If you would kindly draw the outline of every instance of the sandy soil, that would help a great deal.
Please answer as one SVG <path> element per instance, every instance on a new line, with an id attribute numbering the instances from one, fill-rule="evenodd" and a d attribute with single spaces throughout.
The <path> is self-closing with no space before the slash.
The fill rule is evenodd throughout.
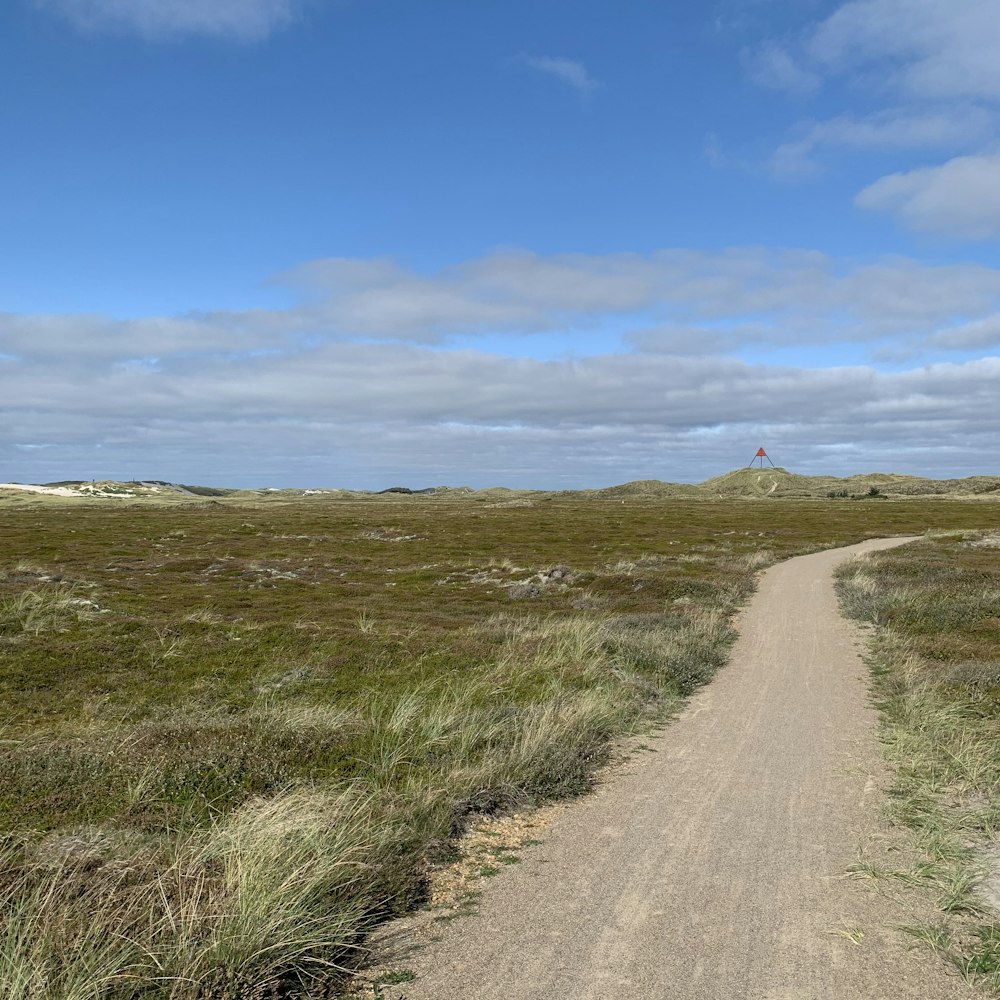
<path id="1" fill-rule="evenodd" d="M 973 995 L 954 972 L 929 952 L 913 951 L 898 927 L 930 915 L 913 911 L 917 903 L 880 893 L 874 884 L 843 876 L 860 851 L 875 859 L 905 844 L 884 822 L 884 780 L 856 629 L 838 615 L 830 572 L 848 554 L 901 543 L 891 539 L 794 559 L 770 569 L 740 623 L 740 635 L 729 666 L 694 699 L 680 719 L 650 741 L 655 753 L 641 753 L 610 775 L 596 794 L 559 813 L 540 845 L 524 850 L 521 862 L 489 882 L 477 914 L 442 925 L 427 917 L 395 926 L 383 943 L 388 963 L 417 973 L 416 981 L 382 988 L 387 1000 L 876 1000 L 943 1000 Z"/>
<path id="2" fill-rule="evenodd" d="M 29 484 L 5 483 L 0 483 L 0 490 L 7 490 L 34 493 L 42 495 L 68 497 L 79 497 L 85 495 L 78 491 L 65 487 L 48 487 Z"/>

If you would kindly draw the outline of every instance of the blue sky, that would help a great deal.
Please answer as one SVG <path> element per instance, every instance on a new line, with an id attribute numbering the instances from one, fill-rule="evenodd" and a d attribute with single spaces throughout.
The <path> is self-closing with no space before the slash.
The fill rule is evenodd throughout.
<path id="1" fill-rule="evenodd" d="M 0 480 L 146 476 L 247 485 L 383 486 L 394 482 L 583 486 L 640 478 L 696 480 L 743 463 L 761 442 L 797 471 L 847 473 L 879 468 L 943 476 L 997 471 L 1000 385 L 1000 145 L 998 133 L 1000 23 L 993 0 L 722 0 L 711 2 L 312 0 L 10 0 L 0 14 L 0 387 L 4 392 Z"/>

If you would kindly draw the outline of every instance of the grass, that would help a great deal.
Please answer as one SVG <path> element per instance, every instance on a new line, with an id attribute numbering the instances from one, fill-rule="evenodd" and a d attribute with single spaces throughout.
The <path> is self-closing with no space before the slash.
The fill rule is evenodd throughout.
<path id="1" fill-rule="evenodd" d="M 863 942 L 865 937 L 865 932 L 863 928 L 855 925 L 851 925 L 845 922 L 831 933 L 833 933 L 848 940 L 853 944 L 860 946 Z"/>
<path id="2" fill-rule="evenodd" d="M 923 860 L 901 871 L 866 871 L 860 874 L 894 878 L 932 892 L 941 915 L 936 923 L 906 929 L 913 937 L 949 958 L 966 977 L 1000 996 L 1000 924 L 994 908 L 1000 896 L 1000 588 L 1000 531 L 984 530 L 969 532 L 938 532 L 915 544 L 853 561 L 842 568 L 838 585 L 844 610 L 874 627 L 869 648 L 876 694 L 882 715 L 882 739 L 894 772 L 893 813 L 910 831 Z"/>
<path id="3" fill-rule="evenodd" d="M 531 506 L 497 507 L 483 500 L 322 498 L 261 504 L 224 499 L 210 505 L 13 507 L 4 514 L 9 562 L 0 568 L 0 694 L 7 706 L 0 741 L 0 994 L 13 1000 L 219 1000 L 326 997 L 363 956 L 365 934 L 376 922 L 422 903 L 428 874 L 473 817 L 585 792 L 619 735 L 640 732 L 667 717 L 724 663 L 733 634 L 732 615 L 753 590 L 755 572 L 774 559 L 876 535 L 949 527 L 1000 525 L 1000 507 L 982 503 L 907 501 L 874 503 L 629 501 L 548 498 Z"/>

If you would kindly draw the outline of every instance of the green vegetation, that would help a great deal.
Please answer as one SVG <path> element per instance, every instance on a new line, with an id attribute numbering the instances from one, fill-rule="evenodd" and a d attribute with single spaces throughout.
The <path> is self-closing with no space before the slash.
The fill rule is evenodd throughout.
<path id="1" fill-rule="evenodd" d="M 848 489 L 844 488 L 827 491 L 826 496 L 830 499 L 850 499 L 854 500 L 865 499 L 882 499 L 888 497 L 878 486 L 870 485 L 865 493 L 851 493 Z"/>
<path id="2" fill-rule="evenodd" d="M 765 498 L 820 497 L 835 499 L 889 498 L 946 496 L 970 498 L 1000 496 L 1000 478 L 984 476 L 947 480 L 934 480 L 902 474 L 872 473 L 843 478 L 828 476 L 806 476 L 793 473 L 779 467 L 775 468 L 737 470 L 701 484 L 697 489 L 709 495 L 729 497 L 761 497 Z"/>
<path id="3" fill-rule="evenodd" d="M 850 562 L 843 568 L 838 585 L 846 612 L 875 626 L 871 644 L 871 658 L 879 706 L 883 714 L 883 740 L 895 774 L 893 805 L 896 818 L 911 829 L 922 859 L 909 868 L 865 872 L 932 890 L 941 914 L 938 923 L 908 928 L 913 935 L 952 960 L 964 975 L 1000 995 L 1000 928 L 995 915 L 1000 903 L 1000 532 L 981 531 L 936 534 L 912 545 Z"/>
<path id="4" fill-rule="evenodd" d="M 959 479 L 936 480 L 904 474 L 869 473 L 846 477 L 800 475 L 779 467 L 741 468 L 698 484 L 640 480 L 602 489 L 567 492 L 516 490 L 500 487 L 475 490 L 463 487 L 432 487 L 416 489 L 397 485 L 376 492 L 339 490 L 275 489 L 240 490 L 177 484 L 157 480 L 141 482 L 88 481 L 65 481 L 43 484 L 48 487 L 68 487 L 77 494 L 71 498 L 24 492 L 0 486 L 0 501 L 5 505 L 78 505 L 83 497 L 90 503 L 106 505 L 109 500 L 124 505 L 163 505 L 221 498 L 256 504 L 298 502 L 323 503 L 332 499 L 373 501 L 407 496 L 432 498 L 447 505 L 457 499 L 526 507 L 544 501 L 617 500 L 821 499 L 906 499 L 919 498 L 1000 499 L 1000 476 L 976 476 Z"/>
<path id="5" fill-rule="evenodd" d="M 471 816 L 583 792 L 616 738 L 667 716 L 723 663 L 733 634 L 729 618 L 752 590 L 755 571 L 773 559 L 869 537 L 946 527 L 1000 527 L 1000 505 L 946 501 L 744 503 L 567 496 L 506 499 L 488 495 L 197 500 L 161 506 L 118 501 L 17 504 L 5 510 L 5 558 L 0 567 L 0 694 L 6 707 L 0 745 L 0 994 L 11 1000 L 126 1000 L 327 996 L 332 980 L 362 957 L 364 935 L 374 922 L 421 903 L 428 866 L 444 858 Z"/>

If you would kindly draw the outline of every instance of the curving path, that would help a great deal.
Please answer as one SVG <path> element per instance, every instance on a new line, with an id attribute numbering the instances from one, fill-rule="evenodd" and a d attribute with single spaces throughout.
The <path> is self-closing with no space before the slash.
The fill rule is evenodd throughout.
<path id="1" fill-rule="evenodd" d="M 890 539 L 797 558 L 768 569 L 741 622 L 730 665 L 692 701 L 681 717 L 653 741 L 657 753 L 639 755 L 605 782 L 597 793 L 562 813 L 542 844 L 525 852 L 522 863 L 489 884 L 478 915 L 448 924 L 441 936 L 404 959 L 418 979 L 385 990 L 388 1000 L 844 1000 L 948 1000 L 971 995 L 958 977 L 929 953 L 907 951 L 908 940 L 895 927 L 915 918 L 898 902 L 842 875 L 862 846 L 877 852 L 893 845 L 882 819 L 882 770 L 856 628 L 839 616 L 831 580 L 834 565 L 853 553 L 901 544 L 909 539 Z"/>

